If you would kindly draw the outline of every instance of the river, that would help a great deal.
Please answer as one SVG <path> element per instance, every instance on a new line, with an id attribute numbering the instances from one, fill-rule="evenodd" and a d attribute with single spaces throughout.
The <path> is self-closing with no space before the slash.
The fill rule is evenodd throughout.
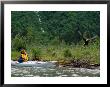
<path id="1" fill-rule="evenodd" d="M 44 67 L 34 67 L 36 66 L 30 67 L 22 67 L 12 66 L 11 69 L 11 76 L 14 77 L 100 77 L 100 69 L 99 68 L 95 69 L 80 68 L 65 67 L 57 67 L 59 66 L 55 67 L 46 67 L 48 68 Z"/>

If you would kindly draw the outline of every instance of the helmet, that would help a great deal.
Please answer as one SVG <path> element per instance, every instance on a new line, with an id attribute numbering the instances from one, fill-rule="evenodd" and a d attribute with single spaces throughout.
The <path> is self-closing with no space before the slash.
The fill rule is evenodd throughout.
<path id="1" fill-rule="evenodd" d="M 26 51 L 23 49 L 21 50 L 21 54 L 25 54 Z"/>

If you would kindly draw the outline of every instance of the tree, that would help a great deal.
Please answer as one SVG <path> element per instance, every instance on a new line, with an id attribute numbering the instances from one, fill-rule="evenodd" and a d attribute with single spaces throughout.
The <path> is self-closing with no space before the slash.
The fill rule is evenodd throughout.
<path id="1" fill-rule="evenodd" d="M 12 11 L 11 16 L 11 26 L 12 32 L 11 37 L 12 35 L 12 41 L 18 34 L 22 37 L 25 37 L 28 45 L 29 44 L 31 43 L 29 42 L 43 44 L 47 44 L 51 42 L 53 40 L 57 38 L 57 39 L 59 42 L 59 44 L 63 42 L 66 42 L 66 44 L 78 44 L 82 39 L 80 33 L 77 32 L 80 31 L 85 37 L 90 38 L 91 38 L 97 35 L 99 38 L 100 36 L 100 12 L 98 11 Z"/>

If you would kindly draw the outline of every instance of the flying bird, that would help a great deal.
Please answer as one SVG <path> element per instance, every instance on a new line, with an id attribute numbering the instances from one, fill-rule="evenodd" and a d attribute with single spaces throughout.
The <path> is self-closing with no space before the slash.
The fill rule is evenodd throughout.
<path id="1" fill-rule="evenodd" d="M 77 32 L 82 36 L 82 37 L 84 41 L 84 45 L 83 43 L 84 46 L 88 46 L 89 42 L 95 39 L 97 36 L 91 37 L 93 38 L 88 38 L 84 37 L 80 31 Z"/>

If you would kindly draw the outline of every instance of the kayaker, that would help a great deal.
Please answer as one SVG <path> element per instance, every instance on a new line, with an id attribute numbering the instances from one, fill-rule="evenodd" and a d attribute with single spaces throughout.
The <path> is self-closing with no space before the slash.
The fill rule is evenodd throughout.
<path id="1" fill-rule="evenodd" d="M 28 61 L 28 56 L 25 50 L 23 48 L 21 51 L 21 55 L 19 59 L 18 60 L 19 64 L 20 63 Z"/>

